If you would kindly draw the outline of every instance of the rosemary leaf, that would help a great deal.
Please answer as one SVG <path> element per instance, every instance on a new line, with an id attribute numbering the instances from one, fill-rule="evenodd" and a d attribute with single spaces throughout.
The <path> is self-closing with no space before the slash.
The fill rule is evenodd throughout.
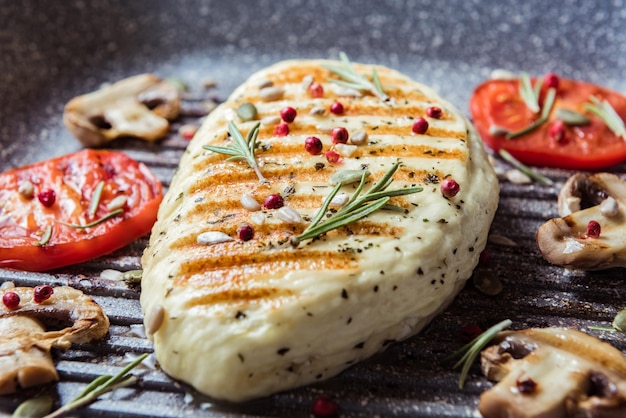
<path id="1" fill-rule="evenodd" d="M 329 81 L 338 85 L 364 92 L 369 92 L 383 101 L 388 101 L 389 97 L 383 90 L 377 73 L 374 67 L 372 70 L 372 77 L 373 81 L 368 80 L 365 76 L 355 71 L 349 59 L 345 53 L 340 52 L 340 59 L 344 66 L 326 65 L 322 65 L 335 75 L 343 79 L 343 80 L 330 78 Z"/>
<path id="2" fill-rule="evenodd" d="M 84 229 L 93 227 L 98 225 L 123 213 L 125 209 L 119 208 L 96 220 L 90 223 L 82 225 L 80 224 L 74 224 L 68 223 L 61 221 L 55 221 L 58 223 L 64 225 L 68 227 L 79 229 Z"/>
<path id="3" fill-rule="evenodd" d="M 607 100 L 600 101 L 595 95 L 590 97 L 591 102 L 584 105 L 585 109 L 602 119 L 603 121 L 616 136 L 626 140 L 626 127 L 623 120 Z"/>
<path id="4" fill-rule="evenodd" d="M 368 172 L 364 170 L 359 185 L 347 203 L 340 209 L 329 217 L 324 219 L 331 201 L 338 192 L 342 185 L 338 183 L 324 200 L 322 206 L 317 212 L 310 224 L 300 235 L 292 237 L 291 242 L 292 247 L 296 247 L 304 240 L 317 237 L 335 229 L 340 228 L 361 219 L 378 210 L 389 206 L 388 202 L 391 197 L 406 195 L 422 191 L 422 187 L 415 187 L 393 190 L 386 190 L 393 180 L 391 177 L 399 167 L 399 162 L 396 162 L 370 190 L 361 195 Z"/>
<path id="5" fill-rule="evenodd" d="M 233 122 L 229 121 L 228 131 L 233 143 L 227 147 L 220 146 L 204 145 L 203 148 L 219 154 L 231 155 L 226 161 L 235 160 L 245 160 L 250 167 L 254 170 L 258 178 L 261 183 L 268 183 L 268 181 L 262 174 L 255 155 L 257 147 L 257 139 L 259 132 L 260 123 L 256 123 L 252 129 L 250 130 L 245 138 Z"/>
<path id="6" fill-rule="evenodd" d="M 498 333 L 507 328 L 512 324 L 512 320 L 506 319 L 491 327 L 466 345 L 443 360 L 444 362 L 448 362 L 458 358 L 460 359 L 454 364 L 453 368 L 457 368 L 462 365 L 461 373 L 459 378 L 458 387 L 462 389 L 470 369 L 476 358 L 482 350 Z"/>
<path id="7" fill-rule="evenodd" d="M 509 133 L 504 136 L 508 139 L 514 139 L 522 136 L 533 131 L 548 121 L 555 99 L 556 95 L 556 91 L 554 88 L 550 88 L 547 93 L 543 108 L 542 109 L 540 117 L 533 123 L 527 127 L 521 130 L 514 132 Z"/>
<path id="8" fill-rule="evenodd" d="M 46 245 L 49 241 L 52 235 L 53 229 L 51 225 L 47 225 L 44 230 L 41 240 L 36 243 L 37 246 L 42 246 Z"/>
<path id="9" fill-rule="evenodd" d="M 105 181 L 100 181 L 95 188 L 94 191 L 90 204 L 88 212 L 89 216 L 91 217 L 95 216 L 96 213 L 100 202 L 103 189 L 105 185 Z"/>
<path id="10" fill-rule="evenodd" d="M 554 183 L 552 180 L 544 176 L 522 163 L 514 157 L 507 151 L 503 149 L 499 149 L 498 153 L 502 158 L 521 171 L 533 179 L 543 184 L 548 185 L 553 185 Z"/>
<path id="11" fill-rule="evenodd" d="M 80 395 L 50 414 L 43 418 L 57 418 L 70 411 L 86 405 L 94 401 L 103 394 L 114 391 L 115 389 L 128 386 L 137 382 L 137 377 L 128 373 L 137 366 L 150 354 L 144 353 L 125 367 L 115 375 L 111 376 L 107 375 L 99 376 L 90 383 Z"/>
<path id="12" fill-rule="evenodd" d="M 526 105 L 532 112 L 537 113 L 540 109 L 538 101 L 538 96 L 532 86 L 531 81 L 529 74 L 524 72 L 521 75 L 519 83 L 519 92 L 522 99 Z"/>

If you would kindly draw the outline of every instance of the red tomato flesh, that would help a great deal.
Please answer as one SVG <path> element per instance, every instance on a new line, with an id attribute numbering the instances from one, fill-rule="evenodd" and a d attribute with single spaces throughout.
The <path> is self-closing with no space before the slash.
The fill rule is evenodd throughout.
<path id="1" fill-rule="evenodd" d="M 83 262 L 109 253 L 126 245 L 149 232 L 156 219 L 158 207 L 162 199 L 162 187 L 155 175 L 144 165 L 119 152 L 87 149 L 78 152 L 0 173 L 0 267 L 32 271 L 42 271 Z M 124 196 L 126 200 L 122 207 L 122 213 L 92 227 L 80 228 L 64 225 L 84 225 L 100 220 L 113 211 L 107 205 L 119 196 Z M 104 185 L 96 211 L 91 217 L 89 210 L 95 190 L 102 180 Z M 37 196 L 39 192 L 53 190 L 56 198 L 49 207 L 43 204 Z M 34 185 L 32 195 L 17 191 L 25 182 Z M 51 232 L 49 240 L 43 239 L 44 233 L 50 226 Z M 117 198 L 117 202 L 125 200 Z"/>
<path id="2" fill-rule="evenodd" d="M 590 102 L 590 97 L 594 96 L 602 101 L 606 99 L 620 116 L 622 120 L 626 120 L 626 97 L 618 93 L 590 83 L 561 78 L 558 84 L 556 98 L 548 121 L 535 130 L 518 138 L 507 139 L 504 135 L 490 135 L 490 127 L 494 125 L 505 128 L 510 132 L 518 131 L 532 124 L 540 116 L 527 108 L 519 93 L 519 80 L 490 80 L 477 87 L 471 99 L 470 108 L 474 124 L 486 144 L 496 152 L 503 148 L 520 161 L 528 165 L 581 170 L 592 170 L 604 168 L 626 161 L 626 139 L 617 136 L 608 128 L 603 120 L 584 109 L 584 104 Z M 558 141 L 549 133 L 550 127 L 558 120 L 554 112 L 559 108 L 570 110 L 583 114 L 590 119 L 590 124 L 577 126 L 566 126 L 562 139 Z M 544 86 L 543 97 L 546 90 Z"/>

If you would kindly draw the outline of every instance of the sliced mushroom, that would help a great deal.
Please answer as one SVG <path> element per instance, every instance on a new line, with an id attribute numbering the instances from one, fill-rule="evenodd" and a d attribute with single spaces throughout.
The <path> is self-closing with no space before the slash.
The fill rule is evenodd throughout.
<path id="1" fill-rule="evenodd" d="M 538 247 L 545 259 L 554 264 L 573 269 L 594 270 L 626 266 L 626 220 L 624 212 L 626 205 L 626 182 L 615 175 L 608 173 L 586 174 L 578 173 L 568 179 L 560 191 L 558 202 L 559 214 L 564 217 L 551 219 L 539 228 L 536 235 Z M 601 225 L 601 234 L 597 239 L 587 236 L 587 224 L 593 220 Z"/>
<path id="2" fill-rule="evenodd" d="M 484 418 L 535 418 L 588 417 L 601 418 L 626 416 L 626 359 L 620 351 L 610 345 L 579 331 L 561 328 L 547 328 L 500 332 L 494 340 L 495 344 L 481 353 L 481 369 L 490 380 L 499 381 L 495 386 L 481 395 L 479 409 Z"/>
<path id="3" fill-rule="evenodd" d="M 173 120 L 178 116 L 180 109 L 180 95 L 175 86 L 151 74 L 142 74 L 125 79 L 93 92 L 72 99 L 65 107 L 64 114 L 64 122 L 66 126 L 79 140 L 85 147 L 99 147 L 119 137 L 130 136 L 152 141 L 162 138 L 167 133 L 169 126 L 169 120 Z"/>
<path id="4" fill-rule="evenodd" d="M 0 303 L 0 395 L 12 393 L 20 389 L 57 380 L 58 376 L 50 354 L 51 348 L 67 349 L 74 343 L 84 343 L 101 338 L 109 331 L 109 320 L 101 308 L 93 299 L 76 289 L 69 287 L 55 287 L 53 296 L 41 303 L 34 303 L 33 298 L 33 288 L 17 287 L 3 290 L 17 293 L 21 300 L 19 307 L 13 311 Z M 47 332 L 46 327 L 55 329 Z"/>

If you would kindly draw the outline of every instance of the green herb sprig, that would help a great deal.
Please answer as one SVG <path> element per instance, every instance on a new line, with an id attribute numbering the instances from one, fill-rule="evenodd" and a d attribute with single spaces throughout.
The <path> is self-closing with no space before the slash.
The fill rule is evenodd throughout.
<path id="1" fill-rule="evenodd" d="M 355 71 L 348 57 L 344 52 L 340 52 L 339 56 L 344 66 L 328 65 L 324 65 L 322 66 L 335 75 L 343 79 L 336 79 L 332 78 L 328 80 L 335 84 L 363 92 L 368 92 L 374 95 L 383 101 L 388 101 L 390 98 L 383 90 L 378 74 L 375 68 L 372 68 L 372 82 L 363 75 Z"/>
<path id="2" fill-rule="evenodd" d="M 552 186 L 554 183 L 550 178 L 546 177 L 522 163 L 514 157 L 507 151 L 503 149 L 499 149 L 498 153 L 502 158 L 531 178 L 543 184 Z"/>
<path id="3" fill-rule="evenodd" d="M 89 210 L 88 212 L 90 217 L 94 217 L 96 213 L 100 202 L 105 183 L 104 181 L 100 181 L 95 188 L 94 191 L 91 202 L 90 203 Z"/>
<path id="4" fill-rule="evenodd" d="M 232 144 L 226 147 L 220 146 L 204 145 L 203 148 L 220 154 L 231 155 L 226 161 L 235 160 L 245 160 L 248 164 L 255 172 L 258 178 L 261 183 L 268 183 L 268 181 L 262 174 L 255 156 L 257 145 L 257 139 L 259 132 L 260 123 L 258 123 L 250 130 L 245 138 L 233 122 L 229 121 L 228 130 L 230 136 L 233 140 Z"/>
<path id="5" fill-rule="evenodd" d="M 591 103 L 584 104 L 584 108 L 602 119 L 603 121 L 615 135 L 625 140 L 626 140 L 626 127 L 623 120 L 607 100 L 600 100 L 596 97 L 592 95 L 590 98 Z"/>
<path id="6" fill-rule="evenodd" d="M 96 378 L 85 388 L 81 394 L 68 403 L 62 406 L 55 411 L 45 416 L 44 418 L 57 418 L 70 411 L 86 405 L 94 401 L 100 396 L 106 393 L 111 392 L 119 388 L 126 387 L 136 383 L 138 378 L 134 375 L 128 373 L 141 363 L 149 354 L 146 353 L 141 355 L 115 375 L 103 375 Z"/>
<path id="7" fill-rule="evenodd" d="M 36 243 L 37 246 L 45 246 L 50 240 L 52 236 L 53 229 L 51 224 L 50 226 L 49 223 L 45 228 L 42 235 L 41 240 Z"/>
<path id="8" fill-rule="evenodd" d="M 556 90 L 553 88 L 549 88 L 546 94 L 546 96 L 541 112 L 540 117 L 530 125 L 518 131 L 508 133 L 504 136 L 508 139 L 514 139 L 522 136 L 535 130 L 546 122 L 548 121 L 556 96 Z"/>
<path id="9" fill-rule="evenodd" d="M 422 191 L 423 187 L 415 187 L 393 190 L 386 190 L 393 181 L 392 177 L 399 167 L 399 163 L 397 161 L 383 176 L 380 180 L 361 196 L 369 172 L 364 170 L 358 186 L 348 202 L 336 212 L 322 221 L 327 212 L 331 202 L 342 186 L 340 181 L 324 200 L 322 205 L 307 228 L 299 235 L 292 238 L 290 242 L 293 247 L 297 247 L 304 240 L 320 236 L 330 231 L 347 225 L 361 219 L 378 210 L 386 207 L 388 202 L 391 197 L 411 194 Z"/>
<path id="10" fill-rule="evenodd" d="M 458 383 L 458 387 L 462 389 L 470 369 L 477 357 L 485 346 L 500 332 L 507 328 L 512 324 L 512 320 L 506 319 L 491 327 L 474 339 L 460 349 L 444 359 L 443 362 L 449 362 L 458 359 L 453 366 L 454 370 L 462 365 L 462 367 Z"/>

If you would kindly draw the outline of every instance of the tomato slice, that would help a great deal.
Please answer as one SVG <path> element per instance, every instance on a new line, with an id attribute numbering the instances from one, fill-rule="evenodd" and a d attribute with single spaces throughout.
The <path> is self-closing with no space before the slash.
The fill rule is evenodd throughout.
<path id="1" fill-rule="evenodd" d="M 535 130 L 522 136 L 512 139 L 490 133 L 490 127 L 495 126 L 503 127 L 510 132 L 516 132 L 532 124 L 540 116 L 528 109 L 519 92 L 519 80 L 491 80 L 482 84 L 475 89 L 470 102 L 470 109 L 474 124 L 486 144 L 496 151 L 504 149 L 520 161 L 528 165 L 583 170 L 591 170 L 605 168 L 626 161 L 626 140 L 616 135 L 610 130 L 602 119 L 586 110 L 583 105 L 590 102 L 591 96 L 608 101 L 622 119 L 626 121 L 626 97 L 618 93 L 593 84 L 569 79 L 560 78 L 558 84 L 556 98 L 548 121 Z M 550 134 L 550 128 L 557 120 L 556 112 L 558 108 L 578 112 L 588 117 L 590 121 L 587 125 L 571 126 L 565 125 L 564 135 L 559 141 Z M 545 96 L 546 88 L 540 96 Z M 538 81 L 534 78 L 533 85 Z"/>
<path id="2" fill-rule="evenodd" d="M 149 232 L 156 219 L 158 207 L 162 199 L 162 187 L 155 175 L 144 165 L 119 152 L 87 149 L 81 151 L 8 171 L 0 174 L 0 267 L 32 271 L 43 271 L 78 263 L 109 253 L 126 245 Z M 96 198 L 98 189 L 101 189 L 100 199 Z"/>

